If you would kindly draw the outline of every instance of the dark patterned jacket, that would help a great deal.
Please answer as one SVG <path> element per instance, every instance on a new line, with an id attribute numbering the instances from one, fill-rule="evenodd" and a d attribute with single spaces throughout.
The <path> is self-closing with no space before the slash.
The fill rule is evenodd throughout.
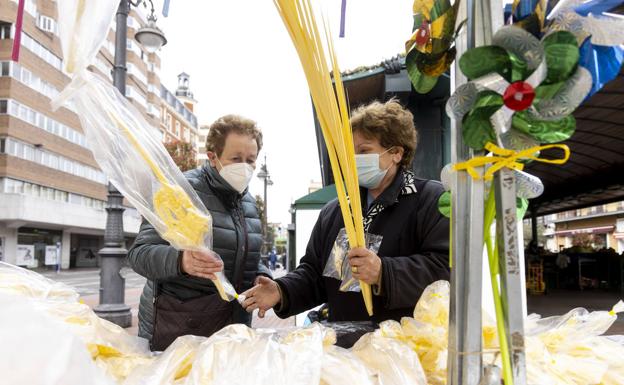
<path id="1" fill-rule="evenodd" d="M 338 201 L 334 200 L 326 205 L 320 213 L 307 247 L 306 252 L 296 270 L 277 280 L 283 294 L 283 302 L 277 312 L 280 317 L 294 315 L 327 302 L 330 321 L 353 321 L 372 320 L 376 322 L 391 319 L 398 320 L 405 316 L 413 316 L 414 308 L 424 289 L 433 282 L 439 280 L 448 280 L 450 275 L 449 260 L 449 220 L 438 211 L 438 200 L 444 189 L 439 182 L 415 178 L 412 172 L 404 170 L 397 174 L 392 184 L 373 202 L 368 210 L 363 210 L 365 231 L 372 234 L 382 235 L 383 239 L 378 253 L 382 262 L 382 275 L 381 286 L 373 298 L 374 314 L 372 318 L 367 315 L 361 292 L 339 292 L 339 280 L 323 276 L 323 271 L 339 231 L 344 225 Z M 361 189 L 363 207 L 367 204 L 367 189 Z"/>

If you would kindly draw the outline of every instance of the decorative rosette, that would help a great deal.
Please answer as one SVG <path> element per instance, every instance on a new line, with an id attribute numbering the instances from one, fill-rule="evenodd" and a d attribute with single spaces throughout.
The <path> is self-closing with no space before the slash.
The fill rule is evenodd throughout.
<path id="1" fill-rule="evenodd" d="M 456 52 L 453 46 L 455 26 L 457 12 L 458 0 L 452 6 L 450 0 L 415 0 L 413 4 L 414 24 L 412 37 L 406 42 L 406 65 L 408 73 L 416 91 L 420 93 L 427 93 L 436 85 L 438 77 L 448 70 L 455 58 Z"/>
<path id="2" fill-rule="evenodd" d="M 624 60 L 624 50 L 621 46 L 624 42 L 624 17 L 620 15 L 608 14 L 609 10 L 624 3 L 624 0 L 591 1 L 580 0 L 560 0 L 548 15 L 546 25 L 544 29 L 548 32 L 557 31 L 567 31 L 572 33 L 577 37 L 577 41 L 580 46 L 580 57 L 579 64 L 587 69 L 592 74 L 593 84 L 589 96 L 595 94 L 607 83 L 617 76 Z"/>
<path id="3" fill-rule="evenodd" d="M 570 114 L 578 107 L 590 90 L 592 82 L 591 75 L 585 68 L 578 66 L 579 52 L 576 38 L 569 32 L 559 31 L 548 34 L 540 41 L 523 29 L 513 26 L 502 27 L 494 36 L 492 45 L 474 48 L 466 52 L 459 60 L 460 68 L 470 81 L 458 88 L 447 103 L 447 114 L 462 122 L 464 143 L 477 150 L 482 150 L 487 142 L 499 143 L 506 149 L 521 150 L 536 146 L 540 143 L 553 143 L 568 139 L 574 132 L 575 120 Z"/>

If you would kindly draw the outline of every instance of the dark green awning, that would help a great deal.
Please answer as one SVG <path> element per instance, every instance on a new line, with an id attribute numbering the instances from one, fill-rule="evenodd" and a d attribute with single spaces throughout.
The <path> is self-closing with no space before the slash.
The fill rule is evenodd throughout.
<path id="1" fill-rule="evenodd" d="M 333 184 L 313 192 L 300 198 L 295 201 L 294 205 L 297 210 L 309 210 L 318 209 L 322 208 L 326 204 L 337 197 L 336 188 L 334 184 Z"/>

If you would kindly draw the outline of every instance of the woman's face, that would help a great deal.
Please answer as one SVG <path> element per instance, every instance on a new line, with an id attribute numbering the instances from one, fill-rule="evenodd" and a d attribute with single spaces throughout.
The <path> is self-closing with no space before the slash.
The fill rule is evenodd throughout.
<path id="1" fill-rule="evenodd" d="M 358 131 L 353 133 L 354 150 L 356 154 L 380 154 L 379 161 L 379 165 L 380 169 L 385 170 L 399 164 L 401 160 L 403 152 L 403 148 L 399 147 L 390 148 L 385 148 L 382 146 L 377 138 L 368 138 L 364 136 Z"/>
<path id="2" fill-rule="evenodd" d="M 217 162 L 217 154 L 213 152 L 209 152 L 210 164 L 219 171 L 221 170 L 222 166 L 226 166 L 230 164 L 239 163 L 246 163 L 250 165 L 255 169 L 258 152 L 258 148 L 256 140 L 251 135 L 241 134 L 234 132 L 228 134 L 225 140 L 224 147 L 221 156 L 219 156 Z"/>

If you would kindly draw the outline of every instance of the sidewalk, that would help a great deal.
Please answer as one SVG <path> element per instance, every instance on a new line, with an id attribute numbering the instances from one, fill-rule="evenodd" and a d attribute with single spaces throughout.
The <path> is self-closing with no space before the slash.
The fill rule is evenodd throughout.
<path id="1" fill-rule="evenodd" d="M 551 291 L 546 295 L 528 296 L 527 300 L 529 314 L 534 313 L 540 314 L 543 317 L 562 315 L 575 308 L 581 307 L 585 308 L 589 311 L 609 311 L 621 298 L 619 294 L 594 290 L 578 291 L 558 290 L 556 291 Z M 617 320 L 607 332 L 608 335 L 624 335 L 624 313 L 620 313 Z"/>

